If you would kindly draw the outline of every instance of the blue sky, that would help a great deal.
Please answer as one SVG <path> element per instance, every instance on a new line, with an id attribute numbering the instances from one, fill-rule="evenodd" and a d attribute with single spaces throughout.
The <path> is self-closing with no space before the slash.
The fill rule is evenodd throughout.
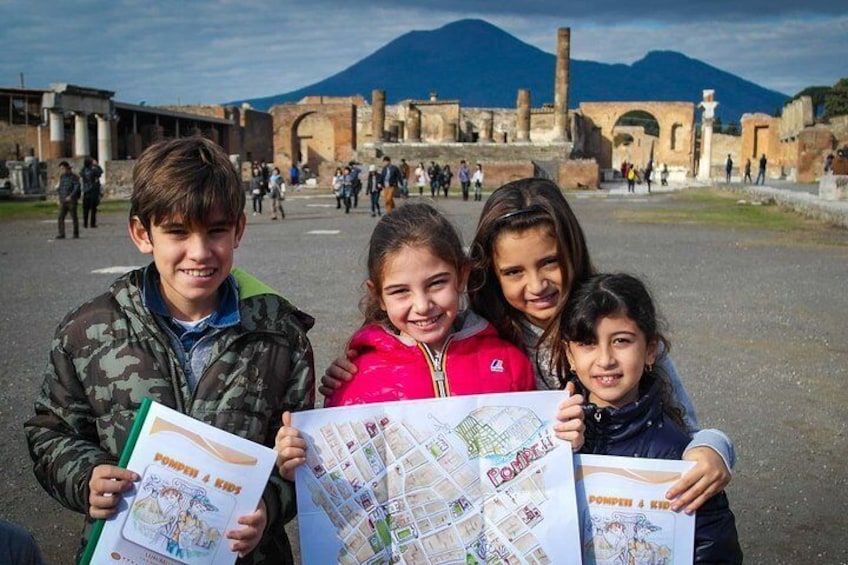
<path id="1" fill-rule="evenodd" d="M 357 0 L 353 1 L 187 0 L 168 2 L 153 0 L 72 0 L 65 2 L 34 0 L 0 0 L 3 22 L 0 37 L 0 86 L 19 86 L 22 72 L 26 88 L 43 88 L 56 81 L 115 91 L 118 101 L 151 105 L 213 103 L 282 93 L 314 83 L 344 69 L 408 31 L 433 29 L 462 18 L 482 18 L 546 52 L 555 52 L 557 27 L 572 27 L 572 58 L 609 63 L 633 63 L 651 50 L 672 49 L 790 96 L 808 85 L 831 85 L 848 74 L 848 3 L 819 0 L 653 0 L 634 3 L 623 9 L 621 2 L 609 0 L 526 0 Z"/>

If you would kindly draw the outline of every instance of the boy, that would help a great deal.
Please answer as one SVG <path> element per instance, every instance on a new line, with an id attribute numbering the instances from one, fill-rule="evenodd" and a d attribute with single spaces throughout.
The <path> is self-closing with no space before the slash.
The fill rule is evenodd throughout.
<path id="1" fill-rule="evenodd" d="M 88 521 L 114 515 L 121 494 L 132 488 L 139 474 L 115 466 L 140 402 L 146 396 L 204 422 L 272 448 L 283 411 L 314 407 L 314 373 L 312 349 L 306 334 L 314 320 L 238 269 L 231 275 L 234 248 L 238 246 L 245 229 L 244 196 L 237 173 L 220 147 L 205 139 L 196 137 L 156 143 L 144 152 L 134 168 L 129 233 L 138 250 L 153 257 L 152 264 L 118 278 L 109 291 L 70 313 L 57 329 L 42 390 L 35 403 L 35 416 L 24 425 L 36 476 L 44 488 L 64 506 L 87 515 Z M 243 528 L 226 533 L 231 549 L 241 555 L 240 563 L 292 563 L 292 553 L 283 527 L 296 513 L 293 486 L 273 472 L 256 512 L 238 519 Z"/>

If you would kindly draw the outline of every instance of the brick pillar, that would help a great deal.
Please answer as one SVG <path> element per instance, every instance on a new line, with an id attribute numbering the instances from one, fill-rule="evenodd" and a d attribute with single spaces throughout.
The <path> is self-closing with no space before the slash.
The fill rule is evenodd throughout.
<path id="1" fill-rule="evenodd" d="M 554 139 L 558 141 L 567 141 L 569 90 L 570 58 L 570 28 L 559 28 L 557 35 L 557 50 L 555 80 L 554 115 Z"/>
<path id="2" fill-rule="evenodd" d="M 373 137 L 375 142 L 385 140 L 385 104 L 385 91 L 383 90 L 376 89 L 372 91 L 372 121 Z"/>
<path id="3" fill-rule="evenodd" d="M 516 141 L 525 142 L 530 140 L 530 89 L 519 89 L 518 93 L 517 104 Z"/>

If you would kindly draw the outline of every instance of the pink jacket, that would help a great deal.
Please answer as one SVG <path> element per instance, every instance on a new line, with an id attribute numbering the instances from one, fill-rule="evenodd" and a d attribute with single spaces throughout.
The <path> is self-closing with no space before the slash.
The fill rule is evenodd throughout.
<path id="1" fill-rule="evenodd" d="M 441 357 L 431 354 L 427 348 L 404 337 L 396 335 L 380 325 L 366 326 L 355 333 L 347 347 L 360 353 L 354 361 L 358 370 L 353 379 L 339 388 L 325 402 L 326 407 L 401 400 L 424 399 L 440 396 L 436 391 L 441 387 L 445 396 L 534 390 L 534 373 L 528 358 L 520 349 L 500 338 L 494 328 L 489 322 L 469 311 L 466 315 L 461 329 L 450 336 Z M 444 376 L 443 383 L 438 383 L 440 375 Z"/>

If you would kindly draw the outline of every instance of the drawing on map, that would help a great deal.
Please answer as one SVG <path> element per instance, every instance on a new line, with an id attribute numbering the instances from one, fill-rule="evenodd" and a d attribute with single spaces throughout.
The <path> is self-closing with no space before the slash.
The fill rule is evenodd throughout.
<path id="1" fill-rule="evenodd" d="M 584 548 L 584 557 L 588 563 L 599 565 L 625 565 L 631 563 L 638 563 L 644 565 L 667 565 L 673 562 L 674 530 L 674 515 L 668 513 L 650 517 L 643 513 L 628 513 L 615 511 L 602 514 L 597 512 L 592 516 L 587 512 L 583 514 Z"/>
<path id="2" fill-rule="evenodd" d="M 198 483 L 172 473 L 160 466 L 149 466 L 139 484 L 139 489 L 122 532 L 124 538 L 148 548 L 166 557 L 191 565 L 195 563 L 207 563 L 217 550 L 235 503 L 230 496 L 220 492 L 213 492 Z"/>
<path id="3" fill-rule="evenodd" d="M 308 440 L 307 463 L 299 469 L 296 480 L 301 532 L 310 532 L 301 540 L 304 562 L 336 562 L 344 564 L 411 563 L 562 563 L 562 555 L 570 555 L 579 564 L 580 550 L 571 450 L 554 437 L 550 421 L 562 396 L 548 393 L 515 393 L 508 395 L 493 395 L 370 405 L 298 413 L 299 420 L 294 423 Z M 334 546 L 325 542 L 332 533 L 339 542 Z M 519 399 L 529 394 L 523 406 Z"/>

